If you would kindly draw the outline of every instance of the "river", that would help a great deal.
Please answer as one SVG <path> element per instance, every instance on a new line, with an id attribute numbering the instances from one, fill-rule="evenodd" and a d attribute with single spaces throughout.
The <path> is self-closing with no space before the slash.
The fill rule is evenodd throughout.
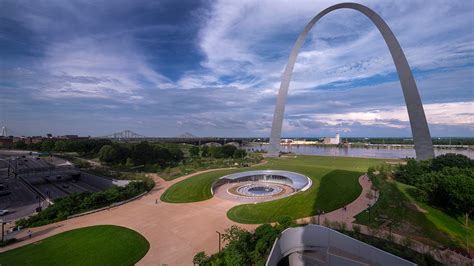
<path id="1" fill-rule="evenodd" d="M 413 148 L 367 147 L 344 147 L 326 146 L 304 145 L 295 145 L 291 146 L 281 146 L 281 152 L 289 152 L 297 154 L 310 155 L 338 156 L 357 157 L 386 158 L 415 158 L 415 151 Z M 471 158 L 474 158 L 474 150 L 470 149 L 466 149 L 442 148 L 444 149 L 435 148 L 435 154 L 436 156 L 448 153 L 456 153 L 465 155 Z M 255 145 L 249 145 L 242 147 L 248 150 L 262 150 L 266 151 L 270 145 L 253 144 Z"/>

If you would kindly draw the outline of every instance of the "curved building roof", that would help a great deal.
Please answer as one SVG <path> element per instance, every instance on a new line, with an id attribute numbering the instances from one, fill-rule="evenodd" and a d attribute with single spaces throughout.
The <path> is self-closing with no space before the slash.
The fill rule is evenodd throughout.
<path id="1" fill-rule="evenodd" d="M 240 172 L 223 176 L 220 179 L 236 180 L 245 177 L 259 175 L 274 175 L 283 176 L 289 179 L 292 183 L 293 188 L 299 191 L 304 191 L 309 188 L 312 184 L 312 180 L 308 177 L 298 173 L 280 170 L 258 170 L 256 171 L 252 171 Z"/>

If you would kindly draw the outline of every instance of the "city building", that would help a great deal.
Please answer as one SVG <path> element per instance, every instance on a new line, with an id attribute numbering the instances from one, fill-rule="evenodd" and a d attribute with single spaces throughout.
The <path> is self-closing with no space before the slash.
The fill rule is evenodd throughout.
<path id="1" fill-rule="evenodd" d="M 331 144 L 336 145 L 340 144 L 340 134 L 338 133 L 337 132 L 334 138 L 327 137 L 325 139 L 324 137 L 323 144 Z"/>

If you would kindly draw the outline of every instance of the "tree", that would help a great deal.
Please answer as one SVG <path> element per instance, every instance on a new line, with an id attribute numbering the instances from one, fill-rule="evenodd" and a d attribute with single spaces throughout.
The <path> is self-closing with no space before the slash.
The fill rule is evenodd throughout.
<path id="1" fill-rule="evenodd" d="M 151 161 L 153 158 L 153 147 L 149 145 L 148 141 L 143 141 L 138 144 L 132 147 L 132 149 L 131 156 L 134 162 L 138 165 L 144 165 Z"/>
<path id="2" fill-rule="evenodd" d="M 474 167 L 474 160 L 473 160 L 466 156 L 461 154 L 457 154 L 449 153 L 442 155 L 438 156 L 432 160 L 431 167 L 432 171 L 439 171 L 446 167 L 468 168 L 470 168 Z"/>
<path id="3" fill-rule="evenodd" d="M 253 262 L 257 262 L 263 259 L 269 252 L 280 232 L 274 227 L 269 224 L 263 224 L 255 229 L 254 237 L 256 240 L 254 251 L 252 252 Z"/>
<path id="4" fill-rule="evenodd" d="M 208 157 L 209 155 L 209 150 L 208 146 L 204 145 L 201 147 L 201 156 L 204 157 Z"/>
<path id="5" fill-rule="evenodd" d="M 198 146 L 194 146 L 194 144 L 189 150 L 191 157 L 199 157 L 200 150 Z"/>
<path id="6" fill-rule="evenodd" d="M 196 265 L 203 265 L 204 263 L 208 258 L 208 257 L 204 251 L 202 251 L 198 253 L 194 256 L 193 260 L 193 264 Z"/>
<path id="7" fill-rule="evenodd" d="M 294 227 L 296 226 L 296 222 L 289 216 L 282 216 L 277 219 L 277 223 L 276 229 L 277 229 L 281 232 L 290 227 Z"/>
<path id="8" fill-rule="evenodd" d="M 419 180 L 420 177 L 424 174 L 428 172 L 429 172 L 431 162 L 429 161 L 417 161 L 413 159 L 409 159 L 411 160 L 408 160 L 406 165 L 399 165 L 398 169 L 395 174 L 397 180 L 404 183 L 411 185 L 415 185 Z"/>
<path id="9" fill-rule="evenodd" d="M 26 143 L 22 140 L 21 140 L 19 141 L 18 141 L 14 144 L 14 148 L 17 149 L 26 149 L 28 147 Z"/>
<path id="10" fill-rule="evenodd" d="M 114 146 L 108 145 L 104 145 L 100 150 L 98 156 L 99 154 L 99 160 L 108 163 L 114 163 L 117 158 L 117 152 Z"/>
<path id="11" fill-rule="evenodd" d="M 236 159 L 241 159 L 245 158 L 247 154 L 246 150 L 242 149 L 237 149 L 234 151 L 233 158 Z"/>
<path id="12" fill-rule="evenodd" d="M 177 163 L 181 162 L 184 158 L 184 154 L 181 149 L 177 146 L 175 145 L 171 145 L 173 146 L 168 146 L 167 148 L 169 151 L 171 155 L 172 161 L 173 162 Z"/>
<path id="13" fill-rule="evenodd" d="M 60 140 L 55 142 L 54 150 L 58 152 L 63 152 L 67 150 L 68 145 L 65 140 Z"/>
<path id="14" fill-rule="evenodd" d="M 438 204 L 441 203 L 443 207 L 454 214 L 463 214 L 465 221 L 465 225 L 468 226 L 468 222 L 470 214 L 474 211 L 474 178 L 471 178 L 464 175 L 455 175 L 453 176 L 444 176 L 438 179 L 438 185 L 437 185 L 433 196 L 437 198 Z"/>
<path id="15" fill-rule="evenodd" d="M 221 149 L 222 156 L 225 158 L 231 158 L 234 154 L 234 153 L 237 149 L 238 148 L 233 145 L 224 145 L 220 147 Z"/>
<path id="16" fill-rule="evenodd" d="M 41 143 L 41 150 L 48 152 L 50 152 L 54 149 L 55 145 L 55 141 L 53 140 L 46 140 Z"/>
<path id="17" fill-rule="evenodd" d="M 252 234 L 244 229 L 234 225 L 230 228 L 225 230 L 225 232 L 222 236 L 222 239 L 226 241 L 227 244 L 224 250 L 224 259 L 227 265 L 250 265 L 250 258 L 249 254 L 253 249 Z"/>

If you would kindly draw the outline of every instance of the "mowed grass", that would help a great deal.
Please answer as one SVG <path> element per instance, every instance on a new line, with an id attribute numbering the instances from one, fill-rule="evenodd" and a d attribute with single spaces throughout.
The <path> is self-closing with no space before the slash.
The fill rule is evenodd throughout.
<path id="1" fill-rule="evenodd" d="M 141 259 L 147 252 L 149 248 L 149 243 L 143 236 L 130 229 L 123 227 L 108 225 L 95 226 L 77 229 L 62 233 L 28 245 L 5 252 L 0 254 L 0 263 L 2 266 L 13 265 L 118 265 L 133 265 Z"/>
<path id="2" fill-rule="evenodd" d="M 258 204 L 247 204 L 234 207 L 228 211 L 227 215 L 230 219 L 240 223 L 254 224 L 278 221 L 281 216 L 289 216 L 294 219 L 315 215 L 318 209 L 325 212 L 329 212 L 348 204 L 357 198 L 360 194 L 362 189 L 358 182 L 358 178 L 361 173 L 342 170 L 336 170 L 327 172 L 327 169 L 312 169 L 321 174 L 327 173 L 322 178 L 319 185 L 314 185 L 315 180 L 319 180 L 318 176 L 311 177 L 313 181 L 313 186 L 305 192 L 298 193 L 292 196 L 273 201 L 266 202 Z"/>
<path id="3" fill-rule="evenodd" d="M 443 212 L 426 204 L 417 201 L 410 193 L 414 187 L 391 180 L 384 180 L 377 177 L 378 182 L 377 187 L 380 192 L 380 196 L 376 203 L 371 209 L 371 213 L 363 212 L 356 216 L 356 222 L 364 225 L 383 226 L 384 230 L 389 230 L 388 226 L 391 222 L 393 231 L 398 234 L 405 235 L 430 245 L 437 246 L 441 243 L 445 246 L 466 249 L 467 244 L 472 250 L 474 241 L 474 236 L 473 223 L 469 223 L 469 227 L 464 227 L 462 217 L 455 218 L 450 216 Z M 422 212 L 413 208 L 415 204 L 426 212 Z M 407 204 L 412 203 L 412 208 Z"/>
<path id="4" fill-rule="evenodd" d="M 182 181 L 170 187 L 161 197 L 163 201 L 176 203 L 201 201 L 211 198 L 211 186 L 213 182 L 222 176 L 231 173 L 242 171 L 270 169 L 291 171 L 303 174 L 311 178 L 313 182 L 312 187 L 305 192 L 301 192 L 289 197 L 274 201 L 257 204 L 240 205 L 231 209 L 228 214 L 229 218 L 235 221 L 243 223 L 260 223 L 276 221 L 281 216 L 289 216 L 295 219 L 316 214 L 318 209 L 328 212 L 341 207 L 356 199 L 362 190 L 357 179 L 368 167 L 383 163 L 387 160 L 341 157 L 311 156 L 297 156 L 294 157 L 269 158 L 267 164 L 251 168 L 223 170 L 198 175 Z"/>
<path id="5" fill-rule="evenodd" d="M 413 203 L 416 204 L 427 212 L 423 214 L 428 221 L 429 221 L 439 230 L 450 236 L 452 241 L 456 242 L 456 246 L 464 247 L 467 243 L 471 250 L 474 246 L 474 227 L 472 221 L 470 221 L 467 228 L 464 223 L 463 217 L 452 217 L 440 210 L 432 207 L 424 203 L 418 201 L 411 195 L 410 190 L 415 190 L 415 188 L 411 186 L 402 183 L 396 182 L 397 186 L 399 189 L 408 200 Z"/>

